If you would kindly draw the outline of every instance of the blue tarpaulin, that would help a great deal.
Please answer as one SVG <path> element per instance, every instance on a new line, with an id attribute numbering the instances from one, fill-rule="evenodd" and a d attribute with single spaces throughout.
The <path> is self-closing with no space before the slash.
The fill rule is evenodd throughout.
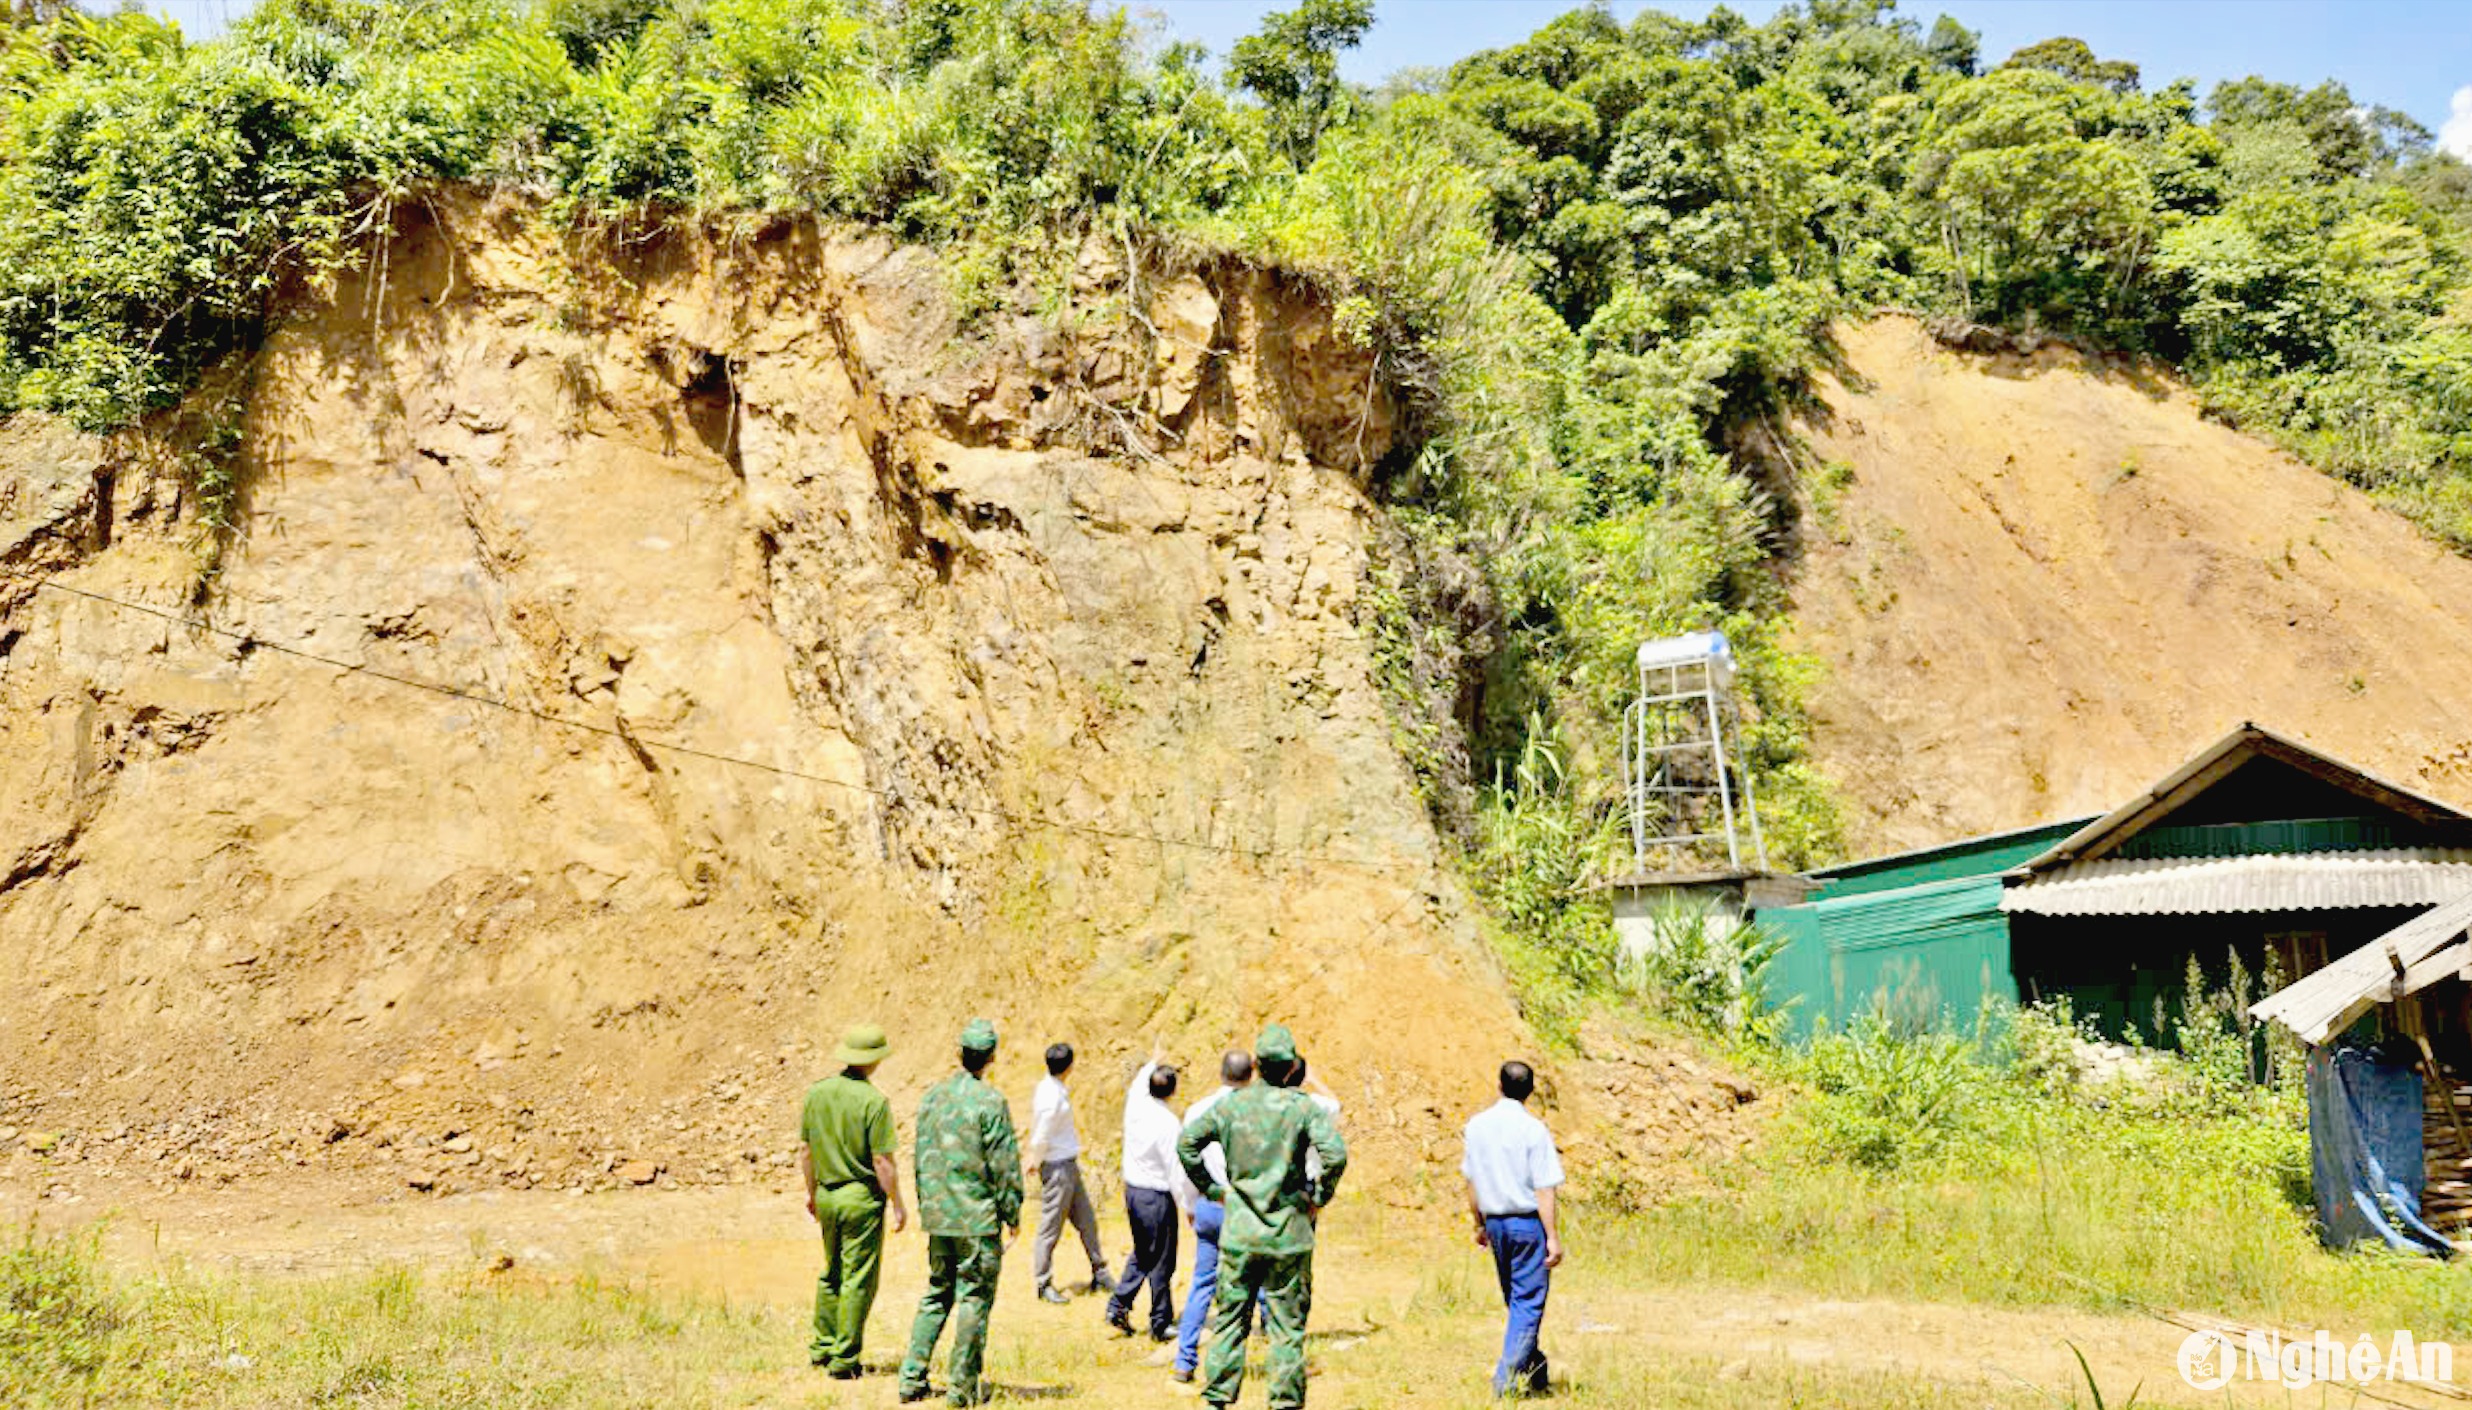
<path id="1" fill-rule="evenodd" d="M 2425 1180 L 2423 1136 L 2423 1091 L 2420 1073 L 2408 1062 L 2388 1062 L 2373 1048 L 2341 1045 L 2311 1049 L 2306 1066 L 2315 1201 L 2326 1244 L 2338 1248 L 2375 1238 L 2398 1250 L 2451 1255 L 2452 1245 L 2420 1219 Z"/>

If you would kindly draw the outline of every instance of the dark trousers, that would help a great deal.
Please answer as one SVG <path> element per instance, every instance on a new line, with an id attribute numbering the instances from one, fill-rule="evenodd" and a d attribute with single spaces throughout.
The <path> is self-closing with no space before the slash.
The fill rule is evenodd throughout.
<path id="1" fill-rule="evenodd" d="M 1538 1343 L 1551 1277 L 1546 1264 L 1546 1235 L 1540 1218 L 1532 1215 L 1488 1216 L 1484 1223 L 1509 1317 L 1501 1357 L 1492 1382 L 1497 1395 L 1516 1391 L 1543 1392 L 1548 1386 L 1548 1365 Z"/>
<path id="2" fill-rule="evenodd" d="M 1174 1306 L 1172 1285 L 1177 1259 L 1179 1214 L 1173 1196 L 1167 1192 L 1127 1186 L 1125 1192 L 1127 1215 L 1132 1228 L 1133 1250 L 1108 1304 L 1109 1318 L 1127 1317 L 1144 1282 L 1150 1287 L 1149 1328 L 1154 1339 L 1165 1340 L 1173 1334 L 1178 1309 Z"/>

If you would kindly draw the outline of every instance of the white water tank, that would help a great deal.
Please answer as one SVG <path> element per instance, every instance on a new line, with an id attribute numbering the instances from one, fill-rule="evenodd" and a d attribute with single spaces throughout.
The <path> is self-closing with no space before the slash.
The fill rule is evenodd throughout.
<path id="1" fill-rule="evenodd" d="M 1722 632 L 1711 630 L 1645 642 L 1638 649 L 1636 660 L 1638 670 L 1642 672 L 1682 669 L 1706 665 L 1712 685 L 1718 688 L 1729 686 L 1735 678 L 1735 660 L 1729 643 Z"/>

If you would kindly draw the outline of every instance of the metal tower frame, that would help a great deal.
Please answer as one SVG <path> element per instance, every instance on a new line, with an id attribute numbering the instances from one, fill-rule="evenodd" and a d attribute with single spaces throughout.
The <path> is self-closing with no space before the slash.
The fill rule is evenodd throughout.
<path id="1" fill-rule="evenodd" d="M 1723 842 L 1728 866 L 1743 870 L 1744 828 L 1758 869 L 1766 870 L 1767 862 L 1750 775 L 1738 756 L 1740 730 L 1731 699 L 1735 663 L 1723 634 L 1708 632 L 1643 644 L 1636 655 L 1637 695 L 1624 717 L 1622 762 L 1636 868 L 1648 873 L 1652 854 L 1661 854 L 1665 868 L 1672 869 L 1705 844 Z M 1734 749 L 1727 744 L 1729 717 L 1733 720 Z"/>

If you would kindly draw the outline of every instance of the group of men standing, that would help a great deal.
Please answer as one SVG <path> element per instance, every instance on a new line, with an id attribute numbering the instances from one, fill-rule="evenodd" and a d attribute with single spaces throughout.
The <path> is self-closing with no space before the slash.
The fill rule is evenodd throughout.
<path id="1" fill-rule="evenodd" d="M 992 1024 L 974 1018 L 959 1036 L 959 1069 L 929 1090 L 918 1111 L 913 1163 L 922 1229 L 927 1238 L 928 1278 L 899 1378 L 903 1403 L 927 1398 L 929 1359 L 949 1320 L 955 1332 L 948 1372 L 954 1405 L 975 1404 L 986 1398 L 981 1366 L 1003 1249 L 1018 1233 L 1023 1184 L 1008 1104 L 984 1078 L 999 1042 Z M 844 1071 L 811 1087 L 803 1104 L 801 1126 L 807 1202 L 823 1236 L 824 1266 L 818 1281 L 810 1359 L 837 1379 L 858 1379 L 866 1319 L 878 1290 L 883 1235 L 906 1227 L 890 1102 L 870 1081 L 891 1048 L 881 1027 L 865 1024 L 848 1031 L 834 1056 Z"/>
<path id="2" fill-rule="evenodd" d="M 1171 1374 L 1182 1383 L 1201 1377 L 1207 1404 L 1231 1406 L 1245 1379 L 1245 1348 L 1257 1308 L 1268 1340 L 1271 1410 L 1299 1410 L 1305 1397 L 1304 1329 L 1310 1309 L 1315 1228 L 1348 1163 L 1334 1096 L 1304 1091 L 1309 1071 L 1287 1028 L 1272 1024 L 1247 1051 L 1223 1057 L 1220 1086 L 1179 1116 L 1170 1105 L 1179 1077 L 1155 1050 L 1126 1090 L 1123 1178 L 1134 1248 L 1106 1303 L 1105 1320 L 1122 1335 L 1136 1335 L 1130 1312 L 1147 1285 L 1150 1338 L 1176 1344 Z M 899 1375 L 902 1402 L 927 1398 L 931 1356 L 949 1321 L 954 1334 L 946 1378 L 952 1405 L 980 1404 L 990 1393 L 982 1373 L 986 1333 L 1004 1251 L 1020 1231 L 1023 1164 L 1006 1100 L 985 1078 L 999 1045 L 993 1025 L 976 1018 L 961 1031 L 958 1069 L 926 1093 L 917 1116 L 913 1166 L 920 1224 L 928 1242 L 928 1279 Z M 809 1089 L 800 1120 L 808 1205 L 824 1237 L 810 1358 L 835 1378 L 858 1378 L 864 1324 L 878 1287 L 883 1236 L 907 1227 L 890 1104 L 870 1079 L 891 1048 L 880 1027 L 851 1028 L 833 1057 L 844 1070 Z M 1470 1122 L 1466 1173 L 1480 1243 L 1492 1249 L 1512 1319 L 1494 1381 L 1497 1391 L 1543 1388 L 1546 1370 L 1536 1339 L 1548 1270 L 1562 1259 L 1551 1194 L 1562 1178 L 1550 1135 L 1521 1107 L 1533 1078 L 1515 1062 L 1500 1075 L 1505 1101 Z M 1092 1272 L 1087 1292 L 1110 1287 L 1065 1078 L 1074 1064 L 1070 1046 L 1054 1045 L 1035 1096 L 1028 1153 L 1040 1175 L 1040 1217 L 1032 1265 L 1042 1301 L 1069 1302 L 1053 1280 L 1054 1249 L 1068 1223 L 1078 1232 Z M 1196 1244 L 1193 1288 L 1179 1315 L 1172 1301 L 1180 1223 L 1192 1227 Z"/>

